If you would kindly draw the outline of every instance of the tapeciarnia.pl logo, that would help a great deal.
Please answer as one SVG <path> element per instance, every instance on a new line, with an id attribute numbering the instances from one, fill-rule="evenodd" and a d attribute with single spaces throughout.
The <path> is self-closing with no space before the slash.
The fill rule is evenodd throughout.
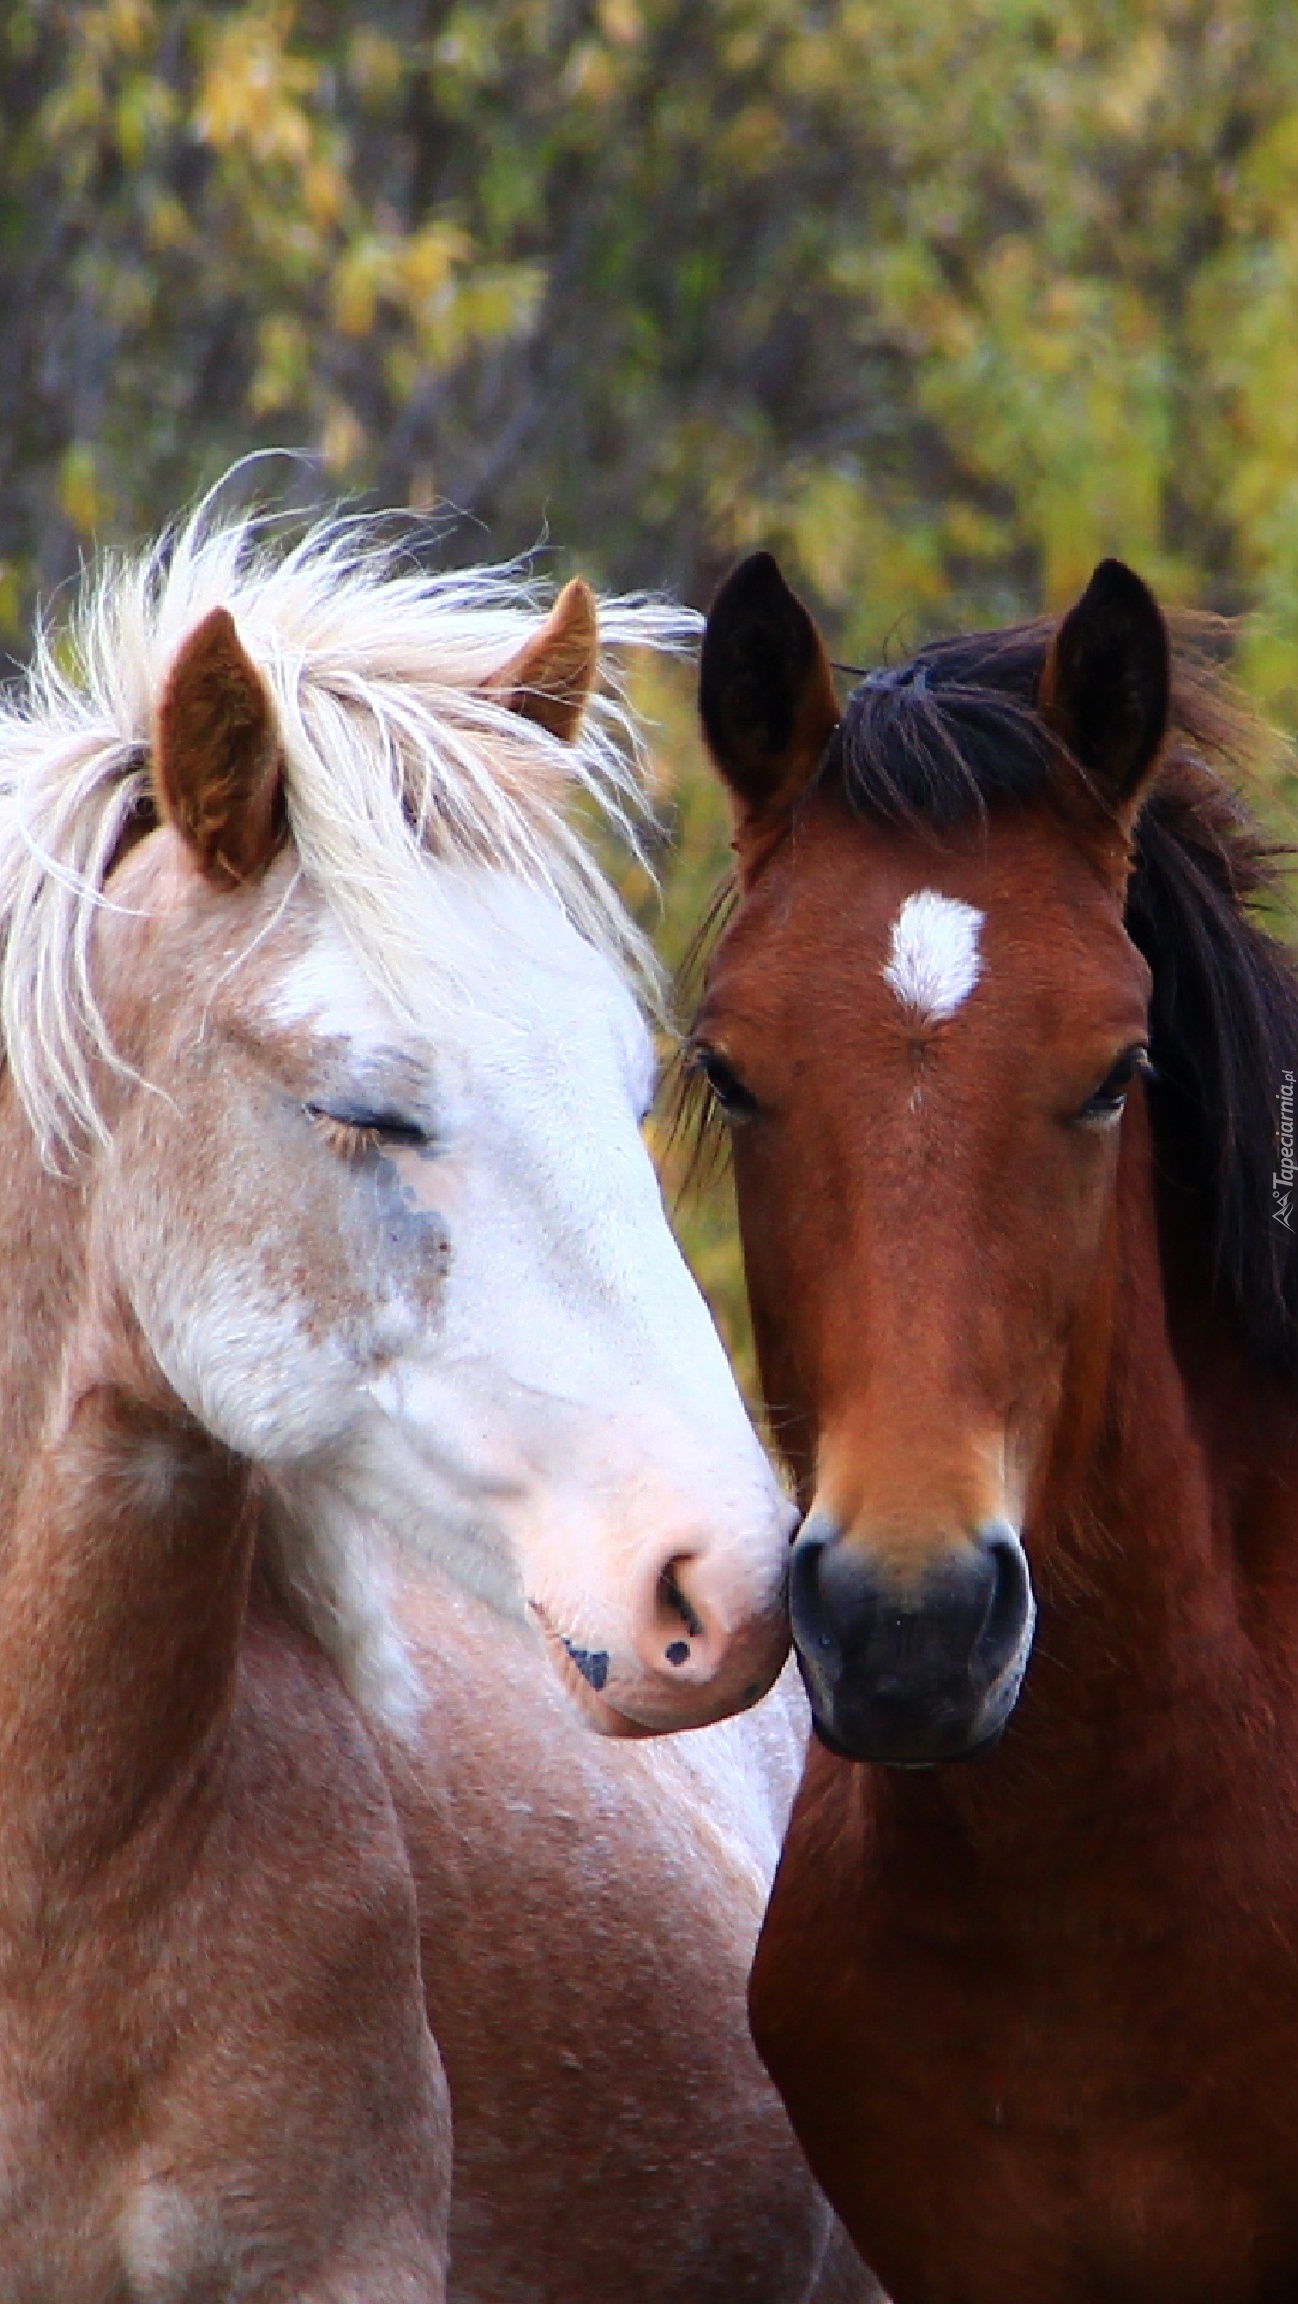
<path id="1" fill-rule="evenodd" d="M 1290 1070 L 1281 1072 L 1278 1096 L 1278 1116 L 1277 1139 L 1278 1171 L 1273 1174 L 1273 1219 L 1287 1230 L 1293 1231 L 1293 1192 L 1295 1169 L 1294 1073 Z"/>

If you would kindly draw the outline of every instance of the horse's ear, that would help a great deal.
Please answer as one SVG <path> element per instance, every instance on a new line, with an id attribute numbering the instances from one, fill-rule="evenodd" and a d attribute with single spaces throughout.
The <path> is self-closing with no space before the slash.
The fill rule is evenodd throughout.
<path id="1" fill-rule="evenodd" d="M 598 612 L 594 593 L 582 579 L 573 579 L 564 587 L 543 625 L 522 648 L 482 684 L 485 692 L 566 743 L 574 740 L 580 728 L 598 670 Z"/>
<path id="2" fill-rule="evenodd" d="M 742 561 L 721 586 L 707 619 L 701 655 L 699 704 L 704 732 L 714 760 L 732 795 L 740 834 L 783 811 L 807 785 L 841 716 L 826 650 L 811 615 L 788 586 L 773 555 L 761 551 Z"/>
<path id="3" fill-rule="evenodd" d="M 249 881 L 264 871 L 282 841 L 285 825 L 279 741 L 274 711 L 265 683 L 243 649 L 233 618 L 225 608 L 212 610 L 184 641 L 170 670 L 158 712 L 154 751 L 154 780 L 160 814 L 184 840 L 205 876 L 222 887 Z"/>
<path id="4" fill-rule="evenodd" d="M 1128 566 L 1113 558 L 1099 563 L 1083 595 L 1063 618 L 1049 650 L 1039 689 L 1039 709 L 1061 736 L 1094 785 L 1120 816 L 1133 816 L 1144 785 L 1159 756 L 1169 722 L 1170 652 L 1166 622 L 1150 589 Z"/>

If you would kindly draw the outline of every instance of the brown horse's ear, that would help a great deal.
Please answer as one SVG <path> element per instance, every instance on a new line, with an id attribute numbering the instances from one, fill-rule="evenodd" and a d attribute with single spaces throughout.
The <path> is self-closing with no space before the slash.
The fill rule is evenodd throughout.
<path id="1" fill-rule="evenodd" d="M 708 615 L 702 647 L 699 703 L 704 732 L 714 760 L 732 795 L 740 837 L 786 810 L 810 781 L 841 716 L 826 650 L 811 615 L 786 583 L 774 556 L 760 551 L 742 562 L 723 583 Z"/>
<path id="2" fill-rule="evenodd" d="M 159 708 L 154 749 L 154 779 L 160 813 L 186 843 L 206 878 L 224 887 L 252 880 L 265 869 L 284 837 L 285 822 L 278 736 L 272 703 L 264 681 L 243 650 L 233 618 L 225 608 L 216 608 L 189 634 L 172 665 Z"/>
<path id="3" fill-rule="evenodd" d="M 574 579 L 565 586 L 541 628 L 514 656 L 483 683 L 483 691 L 564 742 L 573 742 L 580 728 L 598 669 L 598 612 L 594 594 L 582 579 Z"/>
<path id="4" fill-rule="evenodd" d="M 1109 558 L 1099 564 L 1081 597 L 1063 618 L 1048 653 L 1037 700 L 1042 714 L 1061 736 L 1095 788 L 1121 818 L 1133 818 L 1144 785 L 1159 756 L 1169 723 L 1170 651 L 1166 622 L 1150 589 L 1125 563 Z"/>

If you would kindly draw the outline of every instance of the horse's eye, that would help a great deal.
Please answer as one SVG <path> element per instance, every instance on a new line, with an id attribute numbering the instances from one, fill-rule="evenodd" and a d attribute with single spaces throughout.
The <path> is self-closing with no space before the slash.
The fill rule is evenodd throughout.
<path id="1" fill-rule="evenodd" d="M 719 1106 L 732 1119 L 752 1117 L 758 1109 L 757 1100 L 741 1079 L 729 1060 L 718 1051 L 704 1043 L 694 1043 L 690 1050 L 688 1059 L 691 1069 L 704 1077 Z"/>
<path id="2" fill-rule="evenodd" d="M 1131 1085 L 1140 1074 L 1150 1072 L 1148 1049 L 1142 1044 L 1135 1044 L 1124 1051 L 1083 1106 L 1078 1116 L 1083 1122 L 1104 1124 L 1121 1116 Z"/>
<path id="3" fill-rule="evenodd" d="M 341 1104 L 328 1107 L 308 1102 L 304 1109 L 331 1148 L 346 1158 L 355 1158 L 369 1150 L 388 1149 L 426 1149 L 432 1140 L 424 1129 L 400 1114 Z"/>

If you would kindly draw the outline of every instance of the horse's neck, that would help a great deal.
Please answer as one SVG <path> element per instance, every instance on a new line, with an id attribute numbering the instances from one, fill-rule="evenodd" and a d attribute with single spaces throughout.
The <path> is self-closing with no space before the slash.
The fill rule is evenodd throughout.
<path id="1" fill-rule="evenodd" d="M 27 1132 L 0 1081 L 0 1241 L 7 1277 L 0 1314 L 0 1772 L 6 1823 L 0 1907 L 21 1896 L 29 1856 L 46 1886 L 61 1866 L 76 1876 L 108 1857 L 201 1763 L 230 1693 L 254 1540 L 248 1471 L 212 1444 L 166 1394 L 116 1307 L 96 1303 L 85 1260 L 86 1213 L 82 1193 L 41 1173 Z"/>
<path id="2" fill-rule="evenodd" d="M 31 1132 L 17 1105 L 11 1081 L 0 1064 L 0 1257 L 3 1261 L 4 1285 L 0 1292 L 0 1557 L 7 1551 L 19 1495 L 48 1418 L 68 1346 L 84 1300 L 84 1248 L 85 1210 L 80 1195 L 40 1166 Z"/>
<path id="3" fill-rule="evenodd" d="M 1146 1721 L 1164 1732 L 1167 1707 L 1185 1705 L 1186 1732 L 1218 1737 L 1222 1706 L 1235 1715 L 1265 1690 L 1269 1709 L 1287 1705 L 1298 1645 L 1298 1405 L 1293 1384 L 1254 1367 L 1230 1317 L 1212 1299 L 1205 1245 L 1193 1216 L 1157 1209 L 1153 1161 L 1137 1139 L 1125 1168 L 1110 1263 L 1092 1332 L 1078 1345 L 1060 1425 L 1064 1434 L 1037 1539 L 1045 1651 L 1067 1653 L 1092 1692 L 1085 1709 L 1103 1715 L 1106 1749 L 1117 1717 L 1129 1724 L 1134 1751 Z"/>

